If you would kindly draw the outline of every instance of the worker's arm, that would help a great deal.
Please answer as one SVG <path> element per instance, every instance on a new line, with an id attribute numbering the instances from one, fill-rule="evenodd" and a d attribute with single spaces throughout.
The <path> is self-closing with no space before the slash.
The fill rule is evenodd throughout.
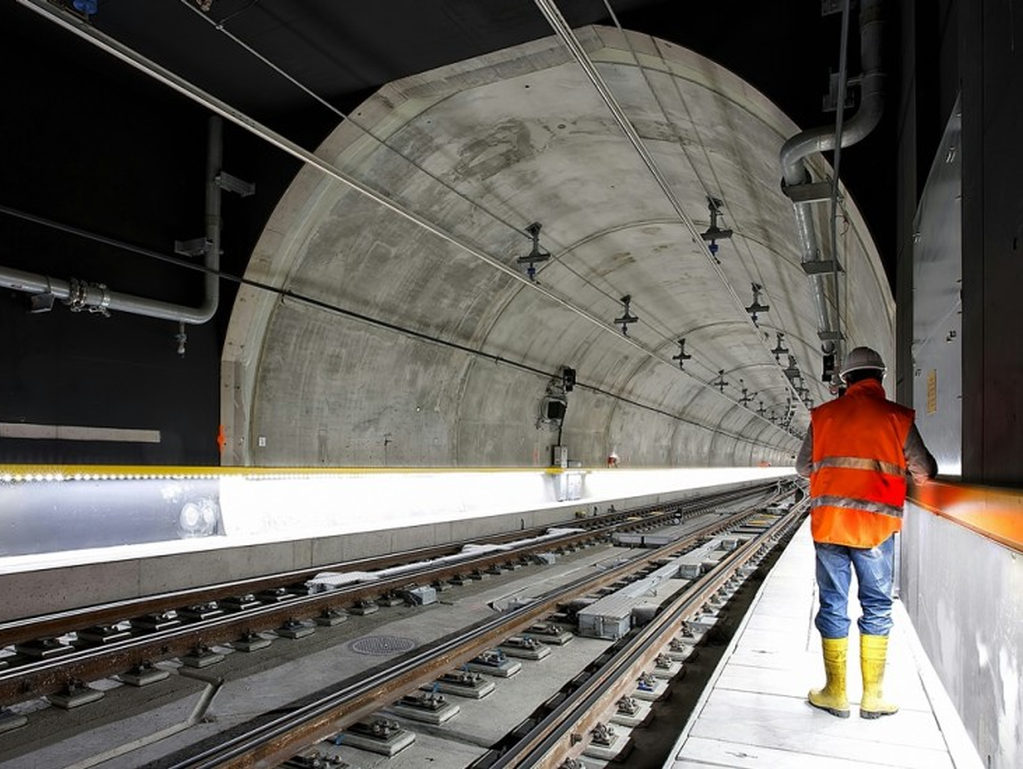
<path id="1" fill-rule="evenodd" d="M 914 422 L 907 436 L 904 446 L 904 454 L 907 466 L 907 470 L 912 476 L 915 484 L 922 484 L 936 476 L 937 472 L 937 464 L 934 457 L 925 446 L 917 427 Z"/>
<path id="2" fill-rule="evenodd" d="M 811 473 L 812 465 L 813 444 L 812 433 L 812 424 L 808 426 L 807 433 L 796 459 L 795 468 L 797 473 L 804 477 L 809 477 Z"/>

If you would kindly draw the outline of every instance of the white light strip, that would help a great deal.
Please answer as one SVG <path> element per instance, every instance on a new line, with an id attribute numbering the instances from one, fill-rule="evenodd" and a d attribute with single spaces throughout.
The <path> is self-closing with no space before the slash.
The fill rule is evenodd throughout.
<path id="1" fill-rule="evenodd" d="M 0 438 L 45 439 L 56 440 L 105 441 L 143 443 L 161 443 L 161 434 L 159 430 L 124 428 L 98 427 L 67 425 L 55 425 L 32 423 L 22 423 L 0 422 Z"/>

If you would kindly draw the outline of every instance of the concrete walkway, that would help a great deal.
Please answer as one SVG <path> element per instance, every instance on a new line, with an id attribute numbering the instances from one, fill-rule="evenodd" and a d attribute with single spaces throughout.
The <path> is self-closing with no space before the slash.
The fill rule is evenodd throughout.
<path id="1" fill-rule="evenodd" d="M 711 767 L 783 767 L 787 769 L 852 769 L 859 767 L 910 767 L 922 769 L 959 769 L 980 767 L 980 762 L 931 666 L 926 660 L 902 604 L 896 600 L 884 694 L 902 707 L 900 713 L 874 721 L 859 718 L 857 709 L 862 690 L 858 655 L 859 641 L 855 620 L 850 633 L 849 687 L 852 715 L 841 720 L 809 706 L 805 700 L 808 689 L 824 684 L 819 635 L 812 623 L 817 607 L 813 548 L 808 519 L 801 527 L 767 578 L 751 610 L 717 669 L 714 680 L 681 735 L 665 769 L 693 769 Z M 853 581 L 850 617 L 859 616 Z"/>

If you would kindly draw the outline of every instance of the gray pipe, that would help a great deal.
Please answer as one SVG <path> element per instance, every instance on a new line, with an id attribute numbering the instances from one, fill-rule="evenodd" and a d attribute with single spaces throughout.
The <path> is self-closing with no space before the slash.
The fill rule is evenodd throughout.
<path id="1" fill-rule="evenodd" d="M 90 283 L 73 279 L 67 281 L 12 268 L 0 266 L 0 286 L 32 294 L 52 293 L 54 297 L 68 303 L 73 309 L 94 312 L 117 311 L 195 325 L 206 323 L 215 315 L 219 302 L 219 279 L 216 273 L 219 269 L 221 216 L 220 212 L 221 192 L 218 181 L 222 159 L 222 122 L 219 116 L 211 116 L 209 122 L 208 154 L 205 211 L 205 234 L 207 245 L 204 264 L 211 272 L 205 273 L 205 295 L 202 304 L 195 308 L 131 295 L 110 290 L 103 284 Z"/>
<path id="2" fill-rule="evenodd" d="M 870 133 L 879 122 L 883 109 L 883 87 L 884 75 L 881 70 L 881 41 L 883 29 L 882 0 L 863 0 L 860 12 L 861 64 L 863 72 L 860 80 L 861 102 L 858 111 L 844 126 L 841 142 L 842 148 L 857 143 Z M 806 183 L 811 179 L 803 158 L 814 153 L 835 149 L 835 136 L 833 126 L 822 126 L 801 132 L 787 140 L 783 146 L 780 155 L 785 185 L 790 186 Z M 837 319 L 832 320 L 830 291 L 837 291 L 837 286 L 829 274 L 809 275 L 818 321 L 818 330 L 822 333 L 835 331 L 838 326 Z M 798 240 L 802 251 L 801 258 L 803 263 L 819 261 L 819 248 L 812 219 L 812 202 L 794 202 L 794 213 Z M 822 348 L 828 353 L 835 349 L 834 342 L 826 342 Z"/>

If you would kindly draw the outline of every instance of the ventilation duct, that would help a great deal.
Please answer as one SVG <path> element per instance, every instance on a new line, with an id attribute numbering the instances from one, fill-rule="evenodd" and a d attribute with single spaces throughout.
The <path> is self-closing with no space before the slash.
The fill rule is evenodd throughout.
<path id="1" fill-rule="evenodd" d="M 797 235 L 801 251 L 802 266 L 809 278 L 818 319 L 818 331 L 824 353 L 841 355 L 840 323 L 833 310 L 837 291 L 837 254 L 830 254 L 830 260 L 822 257 L 814 227 L 812 206 L 830 198 L 831 181 L 812 182 L 804 159 L 811 154 L 835 149 L 836 135 L 834 126 L 822 126 L 801 132 L 786 141 L 780 154 L 785 194 L 793 201 Z M 881 70 L 881 42 L 883 30 L 882 0 L 862 0 L 859 18 L 861 47 L 860 106 L 855 115 L 845 123 L 841 138 L 841 147 L 853 145 L 868 135 L 879 122 L 883 108 L 883 74 Z"/>

